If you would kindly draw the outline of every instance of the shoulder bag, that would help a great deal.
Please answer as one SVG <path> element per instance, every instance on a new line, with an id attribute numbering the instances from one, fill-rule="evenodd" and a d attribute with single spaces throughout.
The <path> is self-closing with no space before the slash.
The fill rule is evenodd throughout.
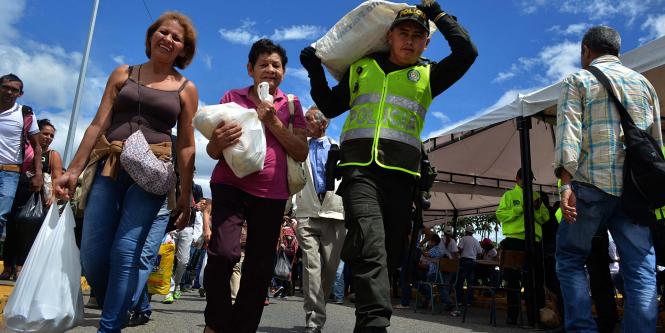
<path id="1" fill-rule="evenodd" d="M 289 194 L 293 195 L 301 191 L 304 187 L 306 182 L 305 173 L 302 163 L 295 160 L 287 153 L 286 155 L 287 163 L 287 179 Z M 294 97 L 292 94 L 288 94 L 288 104 L 290 115 L 288 126 L 289 131 L 293 134 L 293 125 L 295 117 L 295 112 Z"/>
<path id="2" fill-rule="evenodd" d="M 606 75 L 597 67 L 589 66 L 588 71 L 592 73 L 607 90 L 610 98 L 616 106 L 619 113 L 624 134 L 624 143 L 626 155 L 624 166 L 624 188 L 621 197 L 623 209 L 639 224 L 650 224 L 655 221 L 654 210 L 665 205 L 665 192 L 662 187 L 665 182 L 665 161 L 661 148 L 653 137 L 643 130 L 637 127 L 627 110 L 614 93 L 610 82 Z"/>

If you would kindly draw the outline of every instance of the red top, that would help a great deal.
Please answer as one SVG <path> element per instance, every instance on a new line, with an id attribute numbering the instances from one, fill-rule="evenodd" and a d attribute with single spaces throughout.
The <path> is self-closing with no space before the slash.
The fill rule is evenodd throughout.
<path id="1" fill-rule="evenodd" d="M 258 197 L 274 199 L 288 199 L 286 151 L 271 132 L 266 128 L 266 155 L 263 170 L 248 175 L 242 178 L 236 177 L 223 157 L 219 160 L 212 174 L 211 183 L 219 183 L 233 186 L 245 192 Z M 255 109 L 256 105 L 248 98 L 249 91 L 253 86 L 232 90 L 225 93 L 220 102 L 221 104 L 234 102 L 243 107 Z M 287 127 L 290 115 L 287 96 L 278 88 L 274 97 L 274 104 L 279 119 Z M 293 127 L 304 129 L 306 125 L 302 108 L 297 96 L 294 100 L 294 107 L 295 117 Z"/>

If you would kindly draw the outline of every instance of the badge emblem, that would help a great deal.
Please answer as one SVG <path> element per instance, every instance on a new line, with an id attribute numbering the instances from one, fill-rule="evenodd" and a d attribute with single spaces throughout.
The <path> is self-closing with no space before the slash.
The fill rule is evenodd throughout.
<path id="1" fill-rule="evenodd" d="M 420 79 L 420 74 L 417 70 L 413 69 L 412 68 L 409 72 L 408 70 L 407 77 L 408 79 L 413 82 L 418 82 Z"/>

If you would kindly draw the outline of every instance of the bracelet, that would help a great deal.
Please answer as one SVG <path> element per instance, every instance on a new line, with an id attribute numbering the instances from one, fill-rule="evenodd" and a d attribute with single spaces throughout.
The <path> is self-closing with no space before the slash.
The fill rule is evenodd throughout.
<path id="1" fill-rule="evenodd" d="M 437 21 L 444 16 L 447 15 L 445 12 L 442 12 L 440 13 L 435 17 L 433 21 L 435 22 Z"/>

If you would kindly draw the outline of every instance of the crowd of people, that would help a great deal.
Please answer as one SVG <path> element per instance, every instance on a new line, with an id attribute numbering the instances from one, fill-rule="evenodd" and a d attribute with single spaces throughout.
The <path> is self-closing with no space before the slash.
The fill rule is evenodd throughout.
<path id="1" fill-rule="evenodd" d="M 430 102 L 458 81 L 474 63 L 478 53 L 467 31 L 435 2 L 399 10 L 386 35 L 390 50 L 368 55 L 352 63 L 336 86 L 330 87 L 316 49 L 310 45 L 301 51 L 299 60 L 308 73 L 314 105 L 304 111 L 299 98 L 281 91 L 288 59 L 285 48 L 267 38 L 255 41 L 248 52 L 247 85 L 224 92 L 219 104 L 232 103 L 255 111 L 265 130 L 265 160 L 261 170 L 239 178 L 224 158 L 224 150 L 238 144 L 244 128 L 232 121 L 218 123 L 203 154 L 218 161 L 210 177 L 211 198 L 204 198 L 200 186 L 193 183 L 195 152 L 193 120 L 199 101 L 196 85 L 181 74 L 196 54 L 197 32 L 187 15 L 167 11 L 147 28 L 145 44 L 146 63 L 118 66 L 109 77 L 98 110 L 66 169 L 58 152 L 49 148 L 57 131 L 48 119 L 37 120 L 32 109 L 16 102 L 23 94 L 23 83 L 14 73 L 0 77 L 0 225 L 6 232 L 1 279 L 17 278 L 41 223 L 21 223 L 19 213 L 36 193 L 45 207 L 70 200 L 80 220 L 80 252 L 83 274 L 91 287 L 91 301 L 102 309 L 98 332 L 118 332 L 127 325 L 142 325 L 151 319 L 149 278 L 163 243 L 172 243 L 175 249 L 170 285 L 162 303 L 175 303 L 186 289 L 197 289 L 206 302 L 204 332 L 256 332 L 269 297 L 286 298 L 298 287 L 303 293 L 305 332 L 321 332 L 326 322 L 326 303 L 343 303 L 348 285 L 353 284 L 356 320 L 354 332 L 386 332 L 394 309 L 409 308 L 413 289 L 423 294 L 423 307 L 438 300 L 430 298 L 422 281 L 439 282 L 440 303 L 453 315 L 472 301 L 471 285 L 504 283 L 509 290 L 507 324 L 517 325 L 523 275 L 520 270 L 506 270 L 499 276 L 485 264 L 498 265 L 502 253 L 526 251 L 524 179 L 534 176 L 529 170 L 517 170 L 514 188 L 505 193 L 495 214 L 506 238 L 499 244 L 474 236 L 474 227 L 468 224 L 458 240 L 452 227 L 425 231 L 423 238 L 409 239 L 414 204 L 421 192 L 421 133 Z M 608 255 L 608 229 L 614 243 L 615 276 L 622 276 L 621 293 L 625 295 L 623 330 L 655 331 L 657 308 L 656 260 L 648 221 L 638 220 L 621 206 L 624 154 L 618 117 L 606 90 L 590 72 L 582 70 L 564 80 L 557 116 L 555 171 L 560 180 L 560 211 L 553 209 L 546 194 L 533 194 L 535 250 L 535 261 L 524 260 L 523 270 L 534 272 L 536 289 L 524 288 L 526 300 L 544 308 L 544 286 L 557 295 L 565 332 L 606 331 L 593 320 L 586 275 L 589 271 L 594 302 L 599 294 L 593 268 Z M 581 44 L 582 68 L 594 66 L 606 74 L 639 128 L 646 130 L 662 145 L 659 103 L 651 83 L 619 62 L 620 37 L 615 30 L 601 25 L 588 30 Z M 450 45 L 451 53 L 437 63 L 420 57 L 430 42 L 430 21 Z M 325 134 L 330 120 L 350 110 L 338 141 Z M 295 188 L 289 176 L 295 165 L 301 167 L 305 184 Z M 443 257 L 458 263 L 456 273 L 441 270 Z M 270 99 L 261 98 L 256 87 L 267 82 Z M 397 306 L 391 301 L 390 282 L 401 294 Z M 539 316 L 528 308 L 529 323 Z"/>

